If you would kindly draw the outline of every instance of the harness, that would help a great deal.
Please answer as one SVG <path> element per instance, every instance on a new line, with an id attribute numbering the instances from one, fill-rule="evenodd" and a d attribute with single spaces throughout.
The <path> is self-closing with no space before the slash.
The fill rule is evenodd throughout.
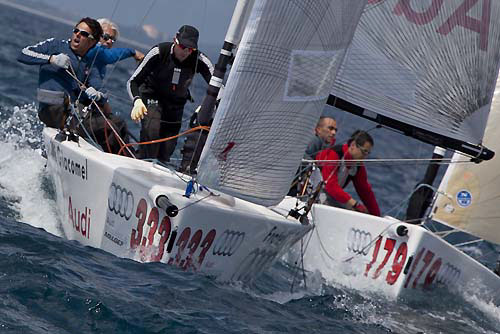
<path id="1" fill-rule="evenodd" d="M 159 55 L 161 64 L 167 67 L 169 66 L 172 59 L 171 55 L 173 51 L 174 43 L 170 42 L 164 42 L 158 44 L 159 51 Z M 174 64 L 171 83 L 172 85 L 172 91 L 175 91 L 180 82 L 182 67 L 176 66 Z M 197 53 L 196 54 L 194 65 L 190 55 L 185 61 L 189 62 L 189 64 L 193 72 L 193 76 L 196 72 L 196 66 L 198 62 Z M 187 80 L 189 81 L 185 83 L 186 88 L 190 86 L 191 80 Z M 191 95 L 188 88 L 188 94 L 187 99 L 192 100 Z"/>

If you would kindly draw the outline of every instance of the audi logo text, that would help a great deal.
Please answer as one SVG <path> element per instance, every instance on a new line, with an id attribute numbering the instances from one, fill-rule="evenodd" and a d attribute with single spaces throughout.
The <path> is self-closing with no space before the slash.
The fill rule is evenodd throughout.
<path id="1" fill-rule="evenodd" d="M 226 229 L 223 233 L 218 239 L 212 251 L 213 255 L 224 256 L 232 256 L 236 252 L 243 242 L 245 238 L 245 232 L 235 231 Z"/>
<path id="2" fill-rule="evenodd" d="M 110 211 L 121 217 L 124 217 L 127 221 L 131 218 L 134 208 L 134 197 L 131 191 L 126 189 L 119 185 L 112 183 L 109 191 L 108 202 L 108 207 Z"/>
<path id="3" fill-rule="evenodd" d="M 356 254 L 360 254 L 367 255 L 370 248 L 369 246 L 372 240 L 371 233 L 366 231 L 353 228 L 351 228 L 347 235 L 347 250 Z"/>

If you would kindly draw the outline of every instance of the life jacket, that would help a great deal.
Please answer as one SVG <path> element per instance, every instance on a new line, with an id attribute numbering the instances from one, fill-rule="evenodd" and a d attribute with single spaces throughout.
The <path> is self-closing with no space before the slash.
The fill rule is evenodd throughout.
<path id="1" fill-rule="evenodd" d="M 340 162 L 338 166 L 337 173 L 338 184 L 343 188 L 345 188 L 349 182 L 353 180 L 355 176 L 358 171 L 358 166 L 351 166 L 348 168 L 345 162 L 344 157 L 343 146 L 344 145 L 340 144 L 335 146 L 331 149 L 336 152 L 339 158 Z"/>
<path id="2" fill-rule="evenodd" d="M 143 93 L 160 100 L 165 100 L 168 104 L 183 105 L 186 101 L 191 99 L 189 88 L 197 69 L 198 59 L 198 52 L 194 52 L 190 55 L 181 63 L 177 63 L 173 58 L 171 52 L 173 43 L 169 42 L 164 42 L 157 45 L 159 49 L 160 66 L 156 69 L 155 73 L 151 73 L 149 78 L 146 79 L 147 86 L 154 87 L 154 91 L 143 87 Z"/>

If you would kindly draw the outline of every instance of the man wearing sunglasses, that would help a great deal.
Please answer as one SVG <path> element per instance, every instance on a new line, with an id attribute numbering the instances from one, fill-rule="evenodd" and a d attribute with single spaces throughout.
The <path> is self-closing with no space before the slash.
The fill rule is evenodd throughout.
<path id="1" fill-rule="evenodd" d="M 141 121 L 140 141 L 148 141 L 177 135 L 180 131 L 185 102 L 190 98 L 189 87 L 196 73 L 200 73 L 208 84 L 214 69 L 213 65 L 206 55 L 198 50 L 198 43 L 199 31 L 194 27 L 185 24 L 178 31 L 172 42 L 161 43 L 153 47 L 147 54 L 127 83 L 127 87 L 130 98 L 135 102 L 131 114 L 131 119 L 137 122 Z M 177 139 L 173 139 L 157 144 L 139 146 L 141 158 L 148 158 L 157 159 L 164 162 L 168 162 L 176 147 Z"/>
<path id="2" fill-rule="evenodd" d="M 62 128 L 68 113 L 68 101 L 74 102 L 79 98 L 81 103 L 90 103 L 91 99 L 99 100 L 103 95 L 96 88 L 101 87 L 101 80 L 96 69 L 87 69 L 82 59 L 89 49 L 93 47 L 102 36 L 102 28 L 96 20 L 87 17 L 81 19 L 74 28 L 70 40 L 57 40 L 53 38 L 48 39 L 35 45 L 25 47 L 17 58 L 21 63 L 40 66 L 39 75 L 39 85 L 37 96 L 39 103 L 38 115 L 40 120 L 49 127 Z M 85 83 L 85 87 L 81 87 L 73 75 L 81 82 Z M 81 89 L 85 89 L 85 93 L 81 94 Z"/>
<path id="3" fill-rule="evenodd" d="M 360 160 L 365 159 L 370 153 L 374 144 L 373 138 L 366 132 L 361 130 L 357 130 L 351 136 L 347 143 L 342 145 L 337 145 L 332 148 L 321 151 L 316 157 L 317 160 L 332 160 L 337 162 L 319 162 L 324 182 L 324 189 L 325 197 L 324 204 L 359 211 L 357 212 L 368 213 L 376 216 L 380 216 L 380 210 L 374 194 L 367 178 L 366 168 Z M 344 191 L 344 188 L 352 181 L 358 195 L 364 204 L 353 199 L 351 195 Z"/>
<path id="4" fill-rule="evenodd" d="M 83 121 L 83 125 L 87 131 L 81 129 L 80 135 L 84 135 L 88 133 L 92 135 L 95 142 L 99 143 L 104 151 L 110 153 L 118 153 L 121 148 L 120 141 L 116 137 L 114 132 L 109 129 L 110 122 L 123 141 L 127 144 L 129 138 L 127 125 L 125 121 L 117 115 L 112 113 L 112 108 L 107 100 L 103 99 L 97 103 L 101 110 L 99 110 L 93 104 Z M 89 68 L 96 68 L 102 81 L 106 77 L 106 65 L 115 63 L 126 58 L 133 57 L 138 61 L 142 60 L 144 56 L 141 52 L 130 48 L 112 48 L 119 35 L 118 25 L 106 18 L 97 19 L 103 30 L 103 34 L 99 42 L 85 54 L 83 60 Z M 104 111 L 102 115 L 100 111 Z"/>
<path id="5" fill-rule="evenodd" d="M 144 58 L 144 54 L 140 51 L 129 48 L 112 48 L 119 36 L 119 28 L 115 23 L 105 18 L 101 18 L 97 20 L 100 24 L 103 30 L 103 34 L 98 43 L 85 54 L 84 61 L 89 64 L 96 67 L 102 79 L 104 79 L 106 72 L 106 65 L 113 64 L 121 60 L 133 57 L 136 61 L 140 61 Z"/>

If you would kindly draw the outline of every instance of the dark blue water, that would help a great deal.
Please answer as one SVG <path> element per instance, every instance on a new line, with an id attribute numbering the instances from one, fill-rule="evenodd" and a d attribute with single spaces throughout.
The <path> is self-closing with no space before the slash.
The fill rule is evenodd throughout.
<path id="1" fill-rule="evenodd" d="M 61 231 L 51 183 L 44 168 L 45 162 L 39 153 L 42 127 L 36 116 L 35 96 L 38 68 L 17 63 L 15 57 L 22 48 L 50 37 L 67 38 L 71 27 L 0 5 L 0 126 L 0 333 L 353 333 L 500 333 L 500 308 L 476 298 L 473 291 L 457 295 L 437 290 L 420 301 L 398 303 L 376 296 L 361 294 L 343 287 L 324 283 L 318 274 L 307 273 L 306 285 L 295 278 L 296 270 L 280 260 L 251 286 L 221 285 L 210 278 L 185 272 L 157 263 L 143 264 L 113 256 L 104 252 L 65 239 Z M 394 163 L 368 165 L 370 178 L 383 212 L 396 211 L 425 170 L 425 165 Z M 432 148 L 389 131 L 376 129 L 371 131 L 376 141 L 373 158 L 419 158 L 431 156 Z M 106 87 L 113 93 L 111 101 L 114 111 L 127 119 L 131 106 L 125 91 L 125 83 L 134 67 L 134 60 L 125 60 L 112 71 Z M 339 121 L 339 141 L 346 138 L 355 128 L 372 129 L 372 123 L 327 108 Z M 492 265 L 495 249 L 489 246 L 472 246 L 467 250 L 488 265 Z M 194 84 L 194 97 L 200 103 L 205 87 L 199 78 Z M 204 48 L 214 60 L 218 46 Z M 186 107 L 186 121 L 196 105 Z M 136 134 L 139 129 L 130 122 Z"/>

